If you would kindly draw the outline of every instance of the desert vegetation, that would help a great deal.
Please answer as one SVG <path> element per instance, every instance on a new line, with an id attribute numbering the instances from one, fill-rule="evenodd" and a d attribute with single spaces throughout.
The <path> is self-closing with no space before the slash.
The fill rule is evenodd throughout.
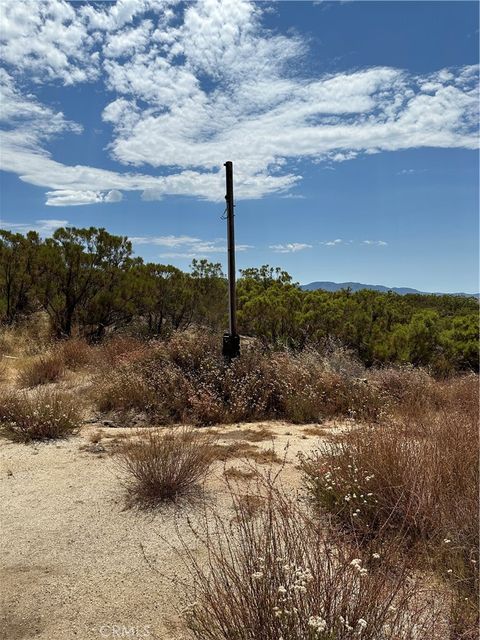
<path id="1" fill-rule="evenodd" d="M 74 399 L 71 395 L 54 390 L 44 389 L 34 394 L 29 394 L 24 391 L 2 391 L 0 395 L 0 423 L 3 434 L 15 440 L 26 442 L 38 440 L 48 440 L 66 437 L 76 432 L 81 425 L 82 419 L 78 399 Z"/>
<path id="2" fill-rule="evenodd" d="M 454 597 L 451 614 L 451 638 L 475 637 L 478 624 L 476 597 L 479 585 L 478 578 L 478 381 L 474 375 L 445 382 L 427 381 L 419 372 L 411 372 L 402 379 L 399 374 L 382 372 L 381 376 L 390 391 L 403 380 L 402 401 L 397 398 L 389 418 L 378 425 L 366 425 L 348 432 L 335 442 L 320 447 L 301 460 L 310 499 L 319 512 L 331 513 L 340 526 L 357 540 L 368 545 L 374 539 L 380 545 L 393 538 L 401 540 L 404 547 L 416 554 L 420 564 L 435 569 L 449 584 Z"/>
<path id="3" fill-rule="evenodd" d="M 445 630 L 441 609 L 430 591 L 413 578 L 407 559 L 399 554 L 394 543 L 382 548 L 382 554 L 388 554 L 388 563 L 373 545 L 365 549 L 341 539 L 335 527 L 313 516 L 302 504 L 292 500 L 281 490 L 277 490 L 271 477 L 265 474 L 255 485 L 257 493 L 247 500 L 230 485 L 235 516 L 229 525 L 211 513 L 193 532 L 209 551 L 207 565 L 200 563 L 187 546 L 181 546 L 182 557 L 193 577 L 184 608 L 184 616 L 193 638 L 217 640 L 231 638 L 275 640 L 280 637 L 294 640 L 342 638 L 346 640 L 352 638 L 439 638 Z M 252 497 L 257 499 L 256 508 L 252 511 Z"/>
<path id="4" fill-rule="evenodd" d="M 14 461 L 23 470 L 34 464 L 26 453 L 49 456 L 54 448 L 64 462 L 46 467 L 51 474 L 86 465 L 99 476 L 95 491 L 108 480 L 110 492 L 72 502 L 70 514 L 93 501 L 97 511 L 122 514 L 113 530 L 140 516 L 134 506 L 148 509 L 152 522 L 159 513 L 164 523 L 174 516 L 186 519 L 168 530 L 167 543 L 177 549 L 169 562 L 182 565 L 181 580 L 169 589 L 177 605 L 185 605 L 179 617 L 185 637 L 219 640 L 347 640 L 351 639 L 472 640 L 478 627 L 478 464 L 477 300 L 444 296 L 401 296 L 368 292 L 303 292 L 282 269 L 245 269 L 238 284 L 240 326 L 243 335 L 241 357 L 229 363 L 222 358 L 220 337 L 225 321 L 226 282 L 218 264 L 193 261 L 191 273 L 134 259 L 129 242 L 99 229 L 62 229 L 45 241 L 34 235 L 0 233 L 0 424 L 11 483 L 18 482 Z M 55 483 L 55 500 L 73 490 L 75 478 L 68 476 Z"/>
<path id="5" fill-rule="evenodd" d="M 110 234 L 104 229 L 60 228 L 50 238 L 42 239 L 34 231 L 25 235 L 0 230 L 0 321 L 9 327 L 41 309 L 48 317 L 52 334 L 58 337 L 84 336 L 95 341 L 116 330 L 145 337 L 164 337 L 175 331 L 200 325 L 218 331 L 226 326 L 227 283 L 220 264 L 194 260 L 188 273 L 171 266 L 143 262 L 141 258 L 133 256 L 131 244 L 127 238 Z M 269 346 L 287 346 L 297 350 L 305 347 L 324 348 L 333 342 L 347 347 L 365 366 L 409 363 L 430 368 L 438 375 L 467 370 L 478 370 L 478 302 L 474 299 L 443 295 L 400 295 L 370 291 L 350 292 L 303 291 L 284 270 L 266 266 L 244 269 L 238 283 L 239 329 L 242 334 L 253 336 Z"/>
<path id="6" fill-rule="evenodd" d="M 176 431 L 165 432 L 150 430 L 137 432 L 136 437 L 124 443 L 117 453 L 119 464 L 127 471 L 129 493 L 132 500 L 144 506 L 154 506 L 164 501 L 174 501 L 180 498 L 191 496 L 205 476 L 214 459 L 212 439 L 193 430 L 179 427 Z"/>

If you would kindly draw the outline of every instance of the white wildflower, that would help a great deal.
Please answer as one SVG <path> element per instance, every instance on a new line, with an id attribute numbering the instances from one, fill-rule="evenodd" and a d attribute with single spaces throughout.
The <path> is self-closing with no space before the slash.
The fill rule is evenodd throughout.
<path id="1" fill-rule="evenodd" d="M 313 628 L 318 632 L 325 631 L 327 627 L 327 624 L 325 620 L 319 616 L 311 616 L 308 621 L 308 625 Z"/>

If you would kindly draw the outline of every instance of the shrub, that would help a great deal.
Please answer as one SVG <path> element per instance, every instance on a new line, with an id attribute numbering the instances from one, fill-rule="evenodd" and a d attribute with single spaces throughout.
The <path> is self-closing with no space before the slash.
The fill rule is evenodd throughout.
<path id="1" fill-rule="evenodd" d="M 22 387 L 32 387 L 58 381 L 64 375 L 65 369 L 65 364 L 61 353 L 56 351 L 35 357 L 24 365 L 18 376 L 18 381 Z"/>
<path id="2" fill-rule="evenodd" d="M 102 342 L 96 349 L 96 358 L 98 365 L 108 368 L 114 367 L 123 362 L 133 361 L 142 355 L 147 346 L 146 342 L 134 337 L 126 335 L 113 335 Z"/>
<path id="3" fill-rule="evenodd" d="M 92 348 L 84 339 L 76 338 L 72 338 L 64 341 L 59 345 L 59 351 L 66 367 L 75 370 L 84 367 L 92 362 L 93 352 Z"/>
<path id="4" fill-rule="evenodd" d="M 310 496 L 320 508 L 332 512 L 344 526 L 364 539 L 403 535 L 408 543 L 416 545 L 429 562 L 462 598 L 464 633 L 475 627 L 478 614 L 475 610 L 475 595 L 478 590 L 478 543 L 477 500 L 479 483 L 477 454 L 478 448 L 478 407 L 472 401 L 472 380 L 467 379 L 446 383 L 436 388 L 434 401 L 426 395 L 424 405 L 413 413 L 411 405 L 407 405 L 405 413 L 397 406 L 396 419 L 390 423 L 355 430 L 339 442 L 321 447 L 301 462 Z M 451 394 L 456 391 L 463 397 L 462 405 L 452 399 Z M 451 638 L 469 637 L 459 634 Z M 432 404 L 440 408 L 432 409 Z"/>
<path id="5" fill-rule="evenodd" d="M 306 509 L 274 489 L 271 483 L 247 499 L 231 490 L 235 516 L 227 523 L 223 515 L 207 513 L 203 525 L 191 529 L 202 550 L 201 559 L 192 551 L 191 538 L 182 539 L 178 557 L 185 562 L 192 577 L 192 586 L 186 590 L 184 614 L 186 623 L 193 637 L 202 640 L 279 640 L 346 640 L 362 638 L 367 640 L 394 639 L 442 638 L 438 610 L 431 596 L 408 571 L 405 561 L 398 561 L 395 572 L 385 570 L 383 561 L 371 550 L 366 552 L 342 543 L 334 529 L 310 517 Z"/>
<path id="6" fill-rule="evenodd" d="M 0 423 L 2 430 L 6 436 L 14 440 L 25 442 L 36 440 L 46 440 L 66 437 L 76 432 L 81 423 L 81 417 L 78 405 L 78 400 L 67 394 L 53 390 L 43 389 L 34 393 L 18 392 L 4 393 L 0 399 Z"/>
<path id="7" fill-rule="evenodd" d="M 333 416 L 356 417 L 375 421 L 381 415 L 383 399 L 376 387 L 325 369 L 325 365 L 319 354 L 310 350 L 300 354 L 267 352 L 246 348 L 240 357 L 227 366 L 220 353 L 219 345 L 209 334 L 185 333 L 174 335 L 164 343 L 152 343 L 132 360 L 103 370 L 95 390 L 96 400 L 100 410 L 121 411 L 137 410 L 148 413 L 153 420 L 163 423 L 187 422 L 202 425 L 268 419 L 285 419 L 299 423 L 316 421 Z"/>
<path id="8" fill-rule="evenodd" d="M 156 429 L 137 432 L 135 439 L 127 441 L 118 452 L 119 465 L 128 473 L 128 490 L 132 500 L 144 506 L 154 506 L 164 501 L 175 501 L 178 497 L 191 495 L 208 470 L 213 460 L 212 439 L 186 427 L 167 432 Z"/>

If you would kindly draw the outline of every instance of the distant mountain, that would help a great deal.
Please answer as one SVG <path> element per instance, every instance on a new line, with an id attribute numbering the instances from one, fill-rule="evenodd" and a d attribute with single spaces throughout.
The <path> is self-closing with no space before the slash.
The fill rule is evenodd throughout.
<path id="1" fill-rule="evenodd" d="M 383 292 L 391 291 L 400 295 L 413 294 L 428 294 L 432 292 L 425 292 L 406 287 L 389 287 L 382 285 L 374 285 L 355 282 L 348 282 L 338 283 L 326 281 L 320 282 L 313 282 L 305 285 L 301 285 L 301 289 L 307 291 L 312 291 L 320 289 L 331 292 L 333 292 L 348 288 L 355 292 L 365 289 Z M 460 293 L 444 294 L 437 292 L 433 292 L 436 295 L 447 295 L 480 298 L 480 293 L 473 294 L 458 292 Z"/>

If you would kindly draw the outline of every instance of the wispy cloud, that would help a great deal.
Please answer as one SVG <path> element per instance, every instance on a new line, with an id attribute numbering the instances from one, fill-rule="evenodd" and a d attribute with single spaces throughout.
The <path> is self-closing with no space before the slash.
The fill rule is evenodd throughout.
<path id="1" fill-rule="evenodd" d="M 405 168 L 396 173 L 398 174 L 396 175 L 410 175 L 414 174 L 423 173 L 427 170 L 423 169 Z"/>
<path id="2" fill-rule="evenodd" d="M 0 52 L 6 68 L 0 77 L 5 128 L 2 137 L 2 168 L 18 175 L 22 181 L 47 189 L 47 205 L 62 206 L 117 202 L 124 191 L 138 191 L 147 199 L 159 199 L 168 194 L 183 194 L 216 201 L 223 200 L 222 161 L 233 156 L 236 166 L 236 193 L 238 198 L 259 198 L 287 192 L 303 178 L 293 167 L 298 159 L 336 164 L 366 154 L 425 147 L 477 149 L 478 145 L 478 66 L 467 66 L 421 75 L 390 67 L 375 67 L 327 75 L 295 74 L 308 43 L 289 31 L 283 34 L 267 30 L 262 20 L 267 7 L 248 0 L 215 0 L 187 3 L 164 0 L 119 0 L 115 3 L 68 3 L 62 0 L 3 0 L 0 7 L 2 30 Z M 33 95 L 37 88 L 50 83 L 68 85 L 102 81 L 111 102 L 103 106 L 102 119 L 113 128 L 108 152 L 125 170 L 112 171 L 92 166 L 70 166 L 55 160 L 47 150 L 46 142 L 52 137 L 79 134 L 81 125 L 67 121 L 63 114 Z M 153 172 L 133 173 L 144 166 Z"/>
<path id="3" fill-rule="evenodd" d="M 346 240 L 339 238 L 335 239 L 326 241 L 322 241 L 318 244 L 325 246 L 332 247 L 344 246 L 349 245 L 349 246 L 357 244 L 365 245 L 380 246 L 385 246 L 389 243 L 383 240 L 364 240 L 357 242 L 353 240 Z"/>
<path id="4" fill-rule="evenodd" d="M 205 240 L 195 237 L 184 235 L 181 236 L 169 235 L 167 236 L 153 236 L 131 237 L 130 239 L 134 245 L 152 245 L 165 248 L 171 250 L 160 253 L 158 257 L 165 258 L 192 258 L 206 256 L 213 254 L 225 254 L 227 250 L 225 240 L 217 238 L 212 240 Z M 236 251 L 241 252 L 254 248 L 252 245 L 244 244 L 236 244 Z"/>
<path id="5" fill-rule="evenodd" d="M 50 236 L 57 228 L 68 226 L 68 220 L 52 219 L 39 219 L 32 223 L 17 223 L 0 220 L 0 228 L 14 232 L 24 234 L 30 231 L 36 231 L 42 236 Z"/>
<path id="6" fill-rule="evenodd" d="M 345 244 L 345 241 L 343 239 L 339 238 L 336 239 L 327 241 L 321 241 L 320 243 L 321 245 L 330 246 L 337 246 L 343 244 Z"/>
<path id="7" fill-rule="evenodd" d="M 277 253 L 294 253 L 308 249 L 312 248 L 311 244 L 292 242 L 294 243 L 290 243 L 270 245 L 269 248 L 270 249 Z"/>

